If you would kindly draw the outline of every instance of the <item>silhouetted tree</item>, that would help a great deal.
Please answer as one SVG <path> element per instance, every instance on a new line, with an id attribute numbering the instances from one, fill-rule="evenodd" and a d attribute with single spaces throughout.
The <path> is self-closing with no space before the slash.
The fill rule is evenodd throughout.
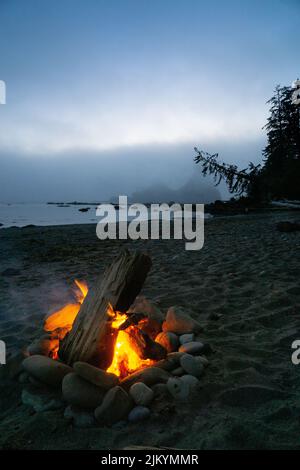
<path id="1" fill-rule="evenodd" d="M 235 165 L 218 161 L 218 153 L 211 155 L 209 153 L 199 150 L 195 147 L 194 149 L 197 154 L 194 158 L 194 162 L 202 164 L 202 172 L 205 177 L 208 174 L 212 175 L 217 186 L 223 179 L 227 185 L 230 192 L 239 195 L 245 193 L 250 197 L 255 199 L 258 198 L 259 189 L 258 186 L 259 178 L 261 171 L 261 164 L 255 166 L 251 161 L 248 166 L 248 167 L 241 170 Z"/>
<path id="2" fill-rule="evenodd" d="M 273 97 L 267 102 L 270 106 L 270 115 L 264 128 L 267 132 L 268 143 L 263 152 L 264 158 L 263 165 L 255 165 L 250 162 L 247 168 L 239 170 L 237 166 L 218 161 L 218 154 L 211 155 L 195 148 L 196 154 L 194 161 L 202 165 L 202 172 L 205 177 L 208 173 L 213 176 L 217 186 L 224 179 L 230 192 L 239 195 L 245 194 L 252 199 L 258 201 L 271 198 L 291 198 L 300 199 L 300 107 L 292 103 L 293 88 L 277 86 Z"/>
<path id="3" fill-rule="evenodd" d="M 266 189 L 271 198 L 300 198 L 300 130 L 299 107 L 292 103 L 292 95 L 294 91 L 292 87 L 283 87 L 277 86 L 274 95 L 268 102 L 271 105 L 270 110 L 270 115 L 264 128 L 267 130 L 268 143 L 263 152 L 264 158 L 264 169 Z"/>

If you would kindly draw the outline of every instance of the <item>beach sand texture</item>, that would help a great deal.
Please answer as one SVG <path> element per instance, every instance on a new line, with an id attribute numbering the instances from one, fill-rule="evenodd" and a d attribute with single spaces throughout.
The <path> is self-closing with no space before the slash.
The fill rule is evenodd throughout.
<path id="1" fill-rule="evenodd" d="M 206 222 L 204 248 L 199 251 L 185 251 L 183 241 L 101 241 L 96 238 L 94 225 L 0 229 L 0 338 L 6 342 L 9 355 L 25 348 L 41 331 L 44 316 L 62 305 L 72 298 L 71 289 L 74 279 L 84 279 L 90 285 L 122 248 L 146 251 L 152 256 L 153 266 L 141 293 L 158 305 L 165 314 L 171 305 L 180 305 L 204 326 L 204 332 L 199 336 L 211 345 L 213 353 L 208 356 L 210 365 L 201 380 L 202 388 L 198 395 L 187 404 L 170 403 L 162 409 L 154 409 L 151 418 L 142 424 L 131 424 L 124 427 L 80 429 L 72 427 L 64 420 L 62 410 L 35 413 L 20 401 L 21 383 L 0 377 L 0 448 L 47 449 L 94 449 L 121 448 L 131 445 L 142 445 L 201 449 L 300 448 L 299 432 L 300 416 L 300 366 L 291 364 L 292 341 L 300 338 L 300 291 L 299 232 L 281 233 L 276 230 L 278 220 L 295 220 L 295 213 L 275 211 L 257 215 L 217 218 Z"/>

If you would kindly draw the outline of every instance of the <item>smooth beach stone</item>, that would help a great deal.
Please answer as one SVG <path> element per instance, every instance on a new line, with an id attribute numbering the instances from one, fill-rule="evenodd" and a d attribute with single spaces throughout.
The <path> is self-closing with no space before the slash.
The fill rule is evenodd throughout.
<path id="1" fill-rule="evenodd" d="M 84 408 L 94 409 L 102 403 L 104 396 L 104 391 L 99 387 L 85 380 L 81 377 L 75 373 L 70 373 L 63 378 L 62 387 L 63 397 L 67 403 Z"/>
<path id="2" fill-rule="evenodd" d="M 153 399 L 154 395 L 154 393 L 151 388 L 146 385 L 142 382 L 137 382 L 130 387 L 129 394 L 133 399 L 136 405 L 140 405 L 145 406 L 149 404 L 150 404 Z"/>
<path id="3" fill-rule="evenodd" d="M 35 378 L 45 384 L 55 387 L 60 387 L 62 383 L 64 377 L 74 370 L 69 366 L 63 363 L 41 355 L 33 355 L 25 359 L 22 364 L 25 371 L 27 372 Z"/>
<path id="4" fill-rule="evenodd" d="M 181 401 L 185 401 L 189 398 L 190 392 L 190 386 L 186 381 L 182 381 L 181 378 L 177 377 L 173 377 L 168 380 L 167 385 L 168 390 L 171 395 L 177 400 Z"/>
<path id="5" fill-rule="evenodd" d="M 172 352 L 174 353 L 169 353 L 166 358 L 162 360 L 155 363 L 155 367 L 161 368 L 167 371 L 172 371 L 173 369 L 178 367 L 179 365 L 180 357 L 185 353 L 179 352 Z"/>
<path id="6" fill-rule="evenodd" d="M 64 404 L 60 397 L 50 393 L 44 390 L 40 390 L 33 387 L 29 385 L 25 387 L 22 391 L 21 398 L 23 404 L 32 407 L 36 412 L 40 412 L 60 409 L 63 408 Z"/>
<path id="7" fill-rule="evenodd" d="M 190 388 L 190 390 L 197 386 L 200 382 L 199 381 L 195 376 L 187 374 L 183 375 L 182 375 L 180 379 L 184 382 L 188 384 Z"/>
<path id="8" fill-rule="evenodd" d="M 94 414 L 93 412 L 89 412 L 73 405 L 68 405 L 65 410 L 64 413 L 64 418 L 70 421 L 74 424 L 75 427 L 83 428 L 87 428 L 91 427 L 95 425 L 95 419 Z"/>
<path id="9" fill-rule="evenodd" d="M 165 398 L 169 396 L 169 393 L 168 388 L 166 384 L 159 383 L 152 386 L 152 390 L 154 394 L 154 398 L 156 398 L 160 401 Z"/>
<path id="10" fill-rule="evenodd" d="M 171 372 L 172 375 L 175 376 L 182 376 L 184 373 L 185 375 L 185 373 L 184 369 L 180 366 L 181 367 L 178 367 L 172 371 Z"/>
<path id="11" fill-rule="evenodd" d="M 197 332 L 202 330 L 200 324 L 187 314 L 185 313 L 178 307 L 172 306 L 174 307 L 170 307 L 167 313 L 166 318 L 162 326 L 163 331 L 169 331 L 180 335 Z"/>
<path id="12" fill-rule="evenodd" d="M 185 354 L 181 357 L 180 362 L 181 367 L 187 372 L 187 373 L 196 377 L 200 377 L 203 373 L 204 367 L 202 363 L 198 361 L 197 361 L 195 357 L 189 354 Z"/>
<path id="13" fill-rule="evenodd" d="M 209 362 L 207 358 L 205 358 L 207 357 L 202 355 L 200 356 L 195 357 L 196 361 L 200 362 L 200 364 L 201 362 L 203 366 L 206 367 L 209 365 Z"/>
<path id="14" fill-rule="evenodd" d="M 204 350 L 204 345 L 202 342 L 194 341 L 193 342 L 185 343 L 179 347 L 179 352 L 182 352 L 190 354 L 195 354 L 199 353 Z"/>
<path id="15" fill-rule="evenodd" d="M 193 341 L 194 341 L 194 334 L 192 333 L 190 334 L 184 334 L 179 337 L 179 341 L 181 345 L 186 344 L 184 343 L 189 343 Z"/>
<path id="16" fill-rule="evenodd" d="M 119 379 L 115 374 L 109 373 L 101 369 L 84 362 L 74 362 L 73 367 L 74 371 L 80 376 L 92 384 L 96 385 L 104 390 L 108 390 L 115 386 L 119 383 Z"/>
<path id="17" fill-rule="evenodd" d="M 121 385 L 126 388 L 129 388 L 133 384 L 137 382 L 142 382 L 149 386 L 153 385 L 157 383 L 166 383 L 170 375 L 167 371 L 157 367 L 147 367 L 136 372 L 123 379 L 121 382 Z"/>
<path id="18" fill-rule="evenodd" d="M 169 353 L 176 351 L 177 351 L 179 343 L 179 341 L 178 337 L 175 333 L 169 332 L 160 332 L 155 339 L 155 341 L 163 346 L 167 351 Z"/>
<path id="19" fill-rule="evenodd" d="M 116 423 L 126 418 L 133 406 L 133 401 L 126 391 L 119 386 L 116 386 L 109 390 L 106 394 L 101 405 L 95 409 L 95 417 L 98 422 L 105 425 L 111 426 Z"/>
<path id="20" fill-rule="evenodd" d="M 41 338 L 33 341 L 27 348 L 27 352 L 28 352 L 30 356 L 35 355 L 41 355 L 49 357 L 53 357 L 54 354 L 58 351 L 59 345 L 59 340 L 57 339 Z"/>
<path id="21" fill-rule="evenodd" d="M 130 412 L 128 416 L 128 421 L 132 423 L 136 423 L 144 420 L 149 418 L 150 414 L 150 409 L 144 406 L 135 406 Z"/>

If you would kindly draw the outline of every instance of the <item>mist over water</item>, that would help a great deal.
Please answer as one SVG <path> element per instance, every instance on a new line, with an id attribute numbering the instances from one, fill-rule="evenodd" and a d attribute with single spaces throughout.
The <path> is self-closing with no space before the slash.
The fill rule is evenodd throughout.
<path id="1" fill-rule="evenodd" d="M 216 188 L 212 178 L 202 176 L 200 167 L 195 164 L 193 160 L 195 153 L 193 148 L 198 142 L 188 142 L 178 145 L 155 145 L 124 147 L 112 151 L 100 152 L 74 151 L 61 154 L 42 155 L 38 158 L 25 155 L 0 152 L 1 165 L 0 180 L 0 202 L 31 202 L 29 203 L 72 201 L 95 202 L 109 201 L 123 194 L 138 202 L 168 202 L 172 200 L 183 202 L 208 202 L 229 197 L 228 191 L 221 185 Z M 254 141 L 234 142 L 201 142 L 199 147 L 212 153 L 219 152 L 221 160 L 237 162 L 242 168 L 250 160 L 257 162 L 260 158 L 263 140 L 259 139 Z"/>

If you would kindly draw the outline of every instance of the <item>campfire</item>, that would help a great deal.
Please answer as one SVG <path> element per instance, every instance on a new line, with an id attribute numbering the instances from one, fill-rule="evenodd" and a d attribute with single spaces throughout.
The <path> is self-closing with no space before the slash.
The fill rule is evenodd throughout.
<path id="1" fill-rule="evenodd" d="M 149 326 L 149 318 L 144 313 L 125 311 L 124 312 L 114 309 L 112 303 L 108 301 L 105 315 L 97 315 L 97 306 L 90 314 L 94 315 L 96 325 L 103 324 L 103 318 L 105 334 L 100 335 L 99 344 L 96 348 L 99 352 L 98 358 L 93 353 L 89 359 L 92 364 L 103 368 L 103 363 L 107 364 L 106 371 L 114 374 L 122 379 L 136 371 L 145 367 L 154 365 L 155 361 L 165 358 L 167 353 L 166 349 L 152 338 L 147 332 L 147 326 Z M 66 362 L 70 364 L 71 362 L 63 351 L 61 354 L 61 345 L 66 348 L 69 333 L 73 331 L 73 327 L 75 324 L 74 335 L 76 331 L 76 320 L 86 299 L 88 304 L 97 296 L 97 291 L 89 294 L 89 290 L 86 282 L 75 280 L 74 293 L 75 301 L 67 304 L 47 317 L 44 326 L 45 331 L 59 338 L 60 343 L 58 349 L 52 351 L 52 359 L 58 359 L 65 354 Z M 139 272 L 146 272 L 145 266 L 150 267 L 149 258 L 144 255 L 138 255 L 142 256 L 143 264 L 140 258 L 137 263 L 131 267 L 131 275 L 135 278 Z M 126 258 L 124 276 L 119 274 L 121 289 L 128 276 L 128 258 Z M 128 289 L 132 288 L 132 280 L 121 295 L 125 296 L 132 295 Z M 107 293 L 106 279 L 110 276 L 107 272 L 101 285 L 105 285 L 105 289 Z M 139 286 L 142 280 L 139 279 Z"/>
<path id="2" fill-rule="evenodd" d="M 136 253 L 131 255 L 125 250 L 93 285 L 89 286 L 83 281 L 74 281 L 74 300 L 48 316 L 44 323 L 45 334 L 27 347 L 27 355 L 22 364 L 25 376 L 22 402 L 26 405 L 33 406 L 36 411 L 64 408 L 64 417 L 79 426 L 105 425 L 110 426 L 125 419 L 129 422 L 137 422 L 149 417 L 152 412 L 168 409 L 168 401 L 173 398 L 182 402 L 188 401 L 197 388 L 208 362 L 204 354 L 210 351 L 209 346 L 195 337 L 201 330 L 199 323 L 178 307 L 170 307 L 165 316 L 157 306 L 139 295 L 152 262 L 147 255 Z"/>

